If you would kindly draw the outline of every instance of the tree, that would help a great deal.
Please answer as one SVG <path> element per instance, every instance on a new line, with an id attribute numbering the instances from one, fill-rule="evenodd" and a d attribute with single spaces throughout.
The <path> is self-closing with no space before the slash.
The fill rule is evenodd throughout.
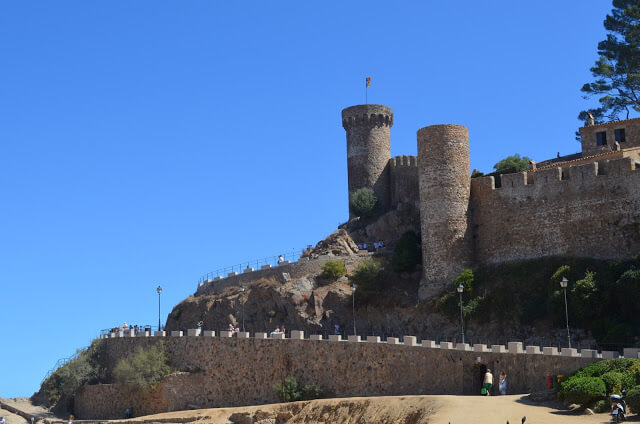
<path id="1" fill-rule="evenodd" d="M 588 116 L 587 112 L 591 112 L 595 119 L 596 123 L 601 122 L 605 117 L 611 120 L 617 119 L 620 113 L 625 112 L 625 118 L 629 118 L 630 108 L 640 113 L 640 0 L 613 0 L 613 8 L 611 14 L 606 16 L 604 26 L 607 31 L 607 38 L 597 44 L 599 57 L 594 66 L 590 69 L 595 80 L 584 85 L 581 90 L 587 99 L 593 96 L 599 96 L 600 107 L 581 112 L 577 118 L 586 122 Z"/>
<path id="2" fill-rule="evenodd" d="M 495 172 L 498 174 L 505 174 L 525 171 L 530 169 L 530 163 L 531 159 L 527 157 L 522 157 L 518 154 L 514 154 L 503 159 L 494 165 Z"/>
<path id="3" fill-rule="evenodd" d="M 379 205 L 379 201 L 373 189 L 369 188 L 361 188 L 354 193 L 351 198 L 350 205 L 351 210 L 355 215 L 360 217 L 365 216 L 373 216 L 377 212 Z"/>

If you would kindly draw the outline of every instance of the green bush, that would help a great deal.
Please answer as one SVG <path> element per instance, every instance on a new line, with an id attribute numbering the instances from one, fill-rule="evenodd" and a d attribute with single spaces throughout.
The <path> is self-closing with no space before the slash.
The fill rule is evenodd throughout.
<path id="1" fill-rule="evenodd" d="M 632 412 L 636 414 L 640 413 L 640 386 L 636 386 L 628 391 L 625 397 L 626 402 Z"/>
<path id="2" fill-rule="evenodd" d="M 408 231 L 401 236 L 394 247 L 391 263 L 394 270 L 398 272 L 409 271 L 413 271 L 418 263 L 419 265 L 422 261 L 421 241 L 419 235 L 412 231 Z"/>
<path id="3" fill-rule="evenodd" d="M 340 260 L 329 260 L 323 264 L 322 269 L 322 277 L 330 279 L 336 279 L 345 275 L 347 271 L 344 262 Z"/>
<path id="4" fill-rule="evenodd" d="M 352 195 L 350 201 L 350 208 L 353 214 L 360 217 L 367 216 L 374 216 L 379 207 L 379 201 L 373 189 L 369 188 L 361 188 Z"/>
<path id="5" fill-rule="evenodd" d="M 368 258 L 358 265 L 350 277 L 350 281 L 357 286 L 357 290 L 356 297 L 359 301 L 364 299 L 366 301 L 381 293 L 383 288 L 382 281 L 382 265 L 381 261 L 375 258 Z"/>
<path id="6" fill-rule="evenodd" d="M 104 350 L 104 344 L 103 340 L 94 340 L 88 349 L 78 349 L 73 358 L 53 372 L 42 384 L 37 395 L 44 402 L 47 407 L 57 407 L 62 400 L 72 401 L 75 396 L 81 387 L 88 384 L 96 383 L 105 381 Z"/>
<path id="7" fill-rule="evenodd" d="M 145 391 L 155 388 L 156 384 L 171 372 L 164 350 L 163 343 L 157 343 L 145 350 L 141 345 L 136 349 L 134 353 L 120 360 L 116 365 L 113 372 L 114 380 L 118 383 L 127 385 Z"/>
<path id="8" fill-rule="evenodd" d="M 301 395 L 301 400 L 306 400 L 321 399 L 327 397 L 327 394 L 325 390 L 319 386 L 315 384 L 307 384 L 302 388 Z"/>
<path id="9" fill-rule="evenodd" d="M 292 376 L 289 376 L 284 379 L 284 384 L 281 382 L 274 384 L 273 389 L 274 393 L 281 402 L 290 402 L 297 401 L 302 399 L 302 393 L 298 385 L 296 378 Z"/>
<path id="10" fill-rule="evenodd" d="M 597 377 L 585 377 L 573 376 L 561 384 L 561 395 L 563 399 L 569 402 L 576 403 L 586 406 L 593 404 L 593 403 L 606 397 L 606 386 L 602 379 Z"/>
<path id="11" fill-rule="evenodd" d="M 606 389 L 608 395 L 613 394 L 620 394 L 622 389 L 622 381 L 625 375 L 616 371 L 609 371 L 600 377 L 603 381 L 605 383 Z"/>

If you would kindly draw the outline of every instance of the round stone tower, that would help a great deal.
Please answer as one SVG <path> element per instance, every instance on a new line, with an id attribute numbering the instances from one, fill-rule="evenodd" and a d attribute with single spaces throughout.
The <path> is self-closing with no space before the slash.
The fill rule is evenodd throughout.
<path id="1" fill-rule="evenodd" d="M 437 291 L 442 284 L 451 282 L 471 261 L 471 243 L 467 221 L 470 195 L 470 168 L 468 128 L 458 125 L 445 124 L 425 127 L 417 132 L 418 146 L 418 161 L 421 229 L 423 257 L 423 278 L 419 294 L 421 298 L 429 297 Z"/>
<path id="2" fill-rule="evenodd" d="M 358 189 L 366 187 L 372 188 L 378 197 L 382 210 L 387 209 L 390 201 L 390 178 L 388 164 L 391 156 L 390 145 L 390 128 L 393 124 L 393 112 L 391 108 L 383 105 L 368 104 L 348 107 L 342 110 L 342 122 L 347 134 L 347 158 L 349 199 Z"/>

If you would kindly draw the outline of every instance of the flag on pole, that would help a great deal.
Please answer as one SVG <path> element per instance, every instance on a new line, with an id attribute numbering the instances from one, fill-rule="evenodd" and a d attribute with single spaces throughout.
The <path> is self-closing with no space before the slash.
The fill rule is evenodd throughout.
<path id="1" fill-rule="evenodd" d="M 366 77 L 366 88 L 369 88 L 371 81 L 371 77 Z"/>

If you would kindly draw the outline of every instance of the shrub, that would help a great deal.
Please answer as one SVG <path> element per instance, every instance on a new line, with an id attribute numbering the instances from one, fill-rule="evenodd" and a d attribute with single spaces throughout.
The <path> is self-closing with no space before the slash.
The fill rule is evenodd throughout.
<path id="1" fill-rule="evenodd" d="M 373 216 L 377 212 L 379 205 L 379 201 L 374 191 L 370 188 L 361 188 L 354 193 L 351 197 L 350 204 L 350 208 L 353 214 L 360 217 L 365 216 Z"/>
<path id="2" fill-rule="evenodd" d="M 60 401 L 64 400 L 71 401 L 82 386 L 96 382 L 101 382 L 105 379 L 104 354 L 104 342 L 101 340 L 94 340 L 88 349 L 79 349 L 71 360 L 56 370 L 43 382 L 37 395 L 41 396 L 41 398 L 47 407 L 54 407 L 58 406 Z"/>
<path id="3" fill-rule="evenodd" d="M 474 275 L 472 270 L 468 268 L 464 268 L 459 275 L 454 278 L 453 282 L 456 287 L 462 284 L 465 290 L 466 291 L 470 291 L 473 289 Z"/>
<path id="4" fill-rule="evenodd" d="M 321 399 L 327 397 L 327 394 L 325 390 L 319 386 L 315 384 L 307 384 L 302 388 L 301 395 L 301 400 L 306 400 Z"/>
<path id="5" fill-rule="evenodd" d="M 592 404 L 597 401 L 606 397 L 606 386 L 602 379 L 597 377 L 585 377 L 575 376 L 569 378 L 567 381 L 561 384 L 561 394 L 564 399 L 569 402 L 576 403 L 587 406 Z"/>
<path id="6" fill-rule="evenodd" d="M 322 277 L 330 279 L 336 279 L 345 275 L 347 271 L 344 262 L 340 260 L 329 260 L 323 264 L 322 269 Z"/>
<path id="7" fill-rule="evenodd" d="M 620 394 L 622 389 L 622 380 L 625 374 L 615 371 L 609 371 L 600 377 L 603 381 L 605 383 L 606 389 L 608 395 L 613 394 Z"/>
<path id="8" fill-rule="evenodd" d="M 302 399 L 302 393 L 299 388 L 296 378 L 292 376 L 289 376 L 284 379 L 284 388 L 283 386 L 283 382 L 276 383 L 273 387 L 274 393 L 281 402 L 290 402 L 297 401 Z"/>
<path id="9" fill-rule="evenodd" d="M 380 293 L 382 289 L 382 281 L 381 277 L 382 265 L 378 259 L 374 258 L 368 258 L 358 265 L 350 277 L 351 282 L 357 285 L 357 291 L 356 298 L 366 300 L 373 296 Z"/>
<path id="10" fill-rule="evenodd" d="M 164 350 L 163 343 L 158 343 L 146 349 L 141 346 L 138 347 L 133 354 L 121 359 L 117 364 L 113 372 L 114 378 L 117 383 L 124 384 L 145 391 L 155 388 L 156 384 L 171 372 Z"/>
<path id="11" fill-rule="evenodd" d="M 394 270 L 399 272 L 406 271 L 412 271 L 415 269 L 416 265 L 422 263 L 421 241 L 419 235 L 412 231 L 408 231 L 402 235 L 394 247 L 391 263 Z"/>
<path id="12" fill-rule="evenodd" d="M 633 412 L 637 414 L 640 413 L 640 386 L 636 386 L 629 390 L 626 395 L 625 399 L 627 404 Z"/>

